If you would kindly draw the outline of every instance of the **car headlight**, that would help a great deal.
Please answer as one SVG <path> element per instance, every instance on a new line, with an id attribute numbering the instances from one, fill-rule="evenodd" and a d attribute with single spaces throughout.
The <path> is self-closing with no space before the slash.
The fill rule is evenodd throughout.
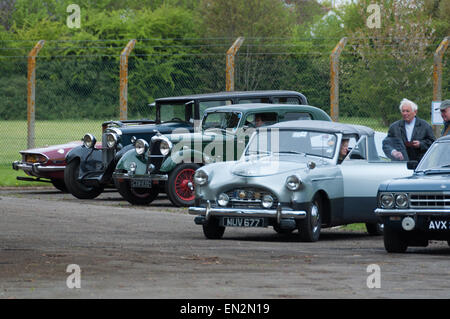
<path id="1" fill-rule="evenodd" d="M 295 175 L 291 175 L 286 179 L 286 183 L 285 184 L 288 189 L 292 191 L 298 190 L 300 187 L 302 183 L 302 181 Z"/>
<path id="2" fill-rule="evenodd" d="M 222 193 L 218 196 L 218 200 L 217 201 L 220 206 L 224 207 L 228 205 L 229 201 L 229 196 L 227 194 L 223 193 Z"/>
<path id="3" fill-rule="evenodd" d="M 106 136 L 106 144 L 108 148 L 113 148 L 117 145 L 118 139 L 116 134 L 114 133 L 107 133 Z"/>
<path id="4" fill-rule="evenodd" d="M 382 194 L 380 200 L 382 208 L 392 208 L 394 205 L 394 198 L 393 194 Z"/>
<path id="5" fill-rule="evenodd" d="M 94 135 L 87 133 L 89 134 L 85 134 L 82 141 L 83 141 L 83 145 L 87 148 L 92 148 L 94 147 L 96 143 L 96 139 Z"/>
<path id="6" fill-rule="evenodd" d="M 194 180 L 195 184 L 199 185 L 200 186 L 207 184 L 208 180 L 208 175 L 205 171 L 201 170 L 197 170 L 194 175 Z"/>
<path id="7" fill-rule="evenodd" d="M 406 208 L 408 205 L 408 197 L 407 195 L 402 193 L 403 194 L 397 194 L 395 197 L 395 203 L 397 207 L 402 208 Z"/>
<path id="8" fill-rule="evenodd" d="M 138 139 L 135 143 L 135 148 L 136 152 L 138 155 L 142 155 L 147 151 L 149 147 L 148 143 L 144 140 L 142 139 Z"/>
<path id="9" fill-rule="evenodd" d="M 270 195 L 264 195 L 262 199 L 262 205 L 264 208 L 268 208 L 272 207 L 273 203 L 273 197 Z"/>
<path id="10" fill-rule="evenodd" d="M 160 143 L 160 151 L 163 156 L 167 156 L 171 150 L 173 145 L 172 144 L 169 140 L 163 139 Z"/>

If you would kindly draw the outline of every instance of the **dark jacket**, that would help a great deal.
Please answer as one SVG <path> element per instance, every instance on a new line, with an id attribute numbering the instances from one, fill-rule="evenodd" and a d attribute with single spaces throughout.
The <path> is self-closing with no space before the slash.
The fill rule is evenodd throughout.
<path id="1" fill-rule="evenodd" d="M 445 122 L 444 124 L 444 128 L 442 129 L 441 136 L 443 136 L 450 135 L 450 131 L 449 126 L 450 126 L 450 122 Z"/>
<path id="2" fill-rule="evenodd" d="M 388 137 L 393 138 L 397 138 L 401 140 L 405 146 L 406 150 L 409 160 L 413 160 L 420 161 L 420 160 L 431 145 L 435 141 L 435 137 L 431 126 L 426 121 L 421 119 L 416 116 L 416 120 L 411 139 L 411 141 L 416 140 L 420 141 L 420 148 L 415 148 L 406 146 L 407 138 L 405 127 L 405 121 L 401 120 L 394 122 L 389 128 L 388 133 Z M 383 148 L 384 151 L 387 155 L 390 154 L 395 147 L 388 143 L 384 143 Z"/>

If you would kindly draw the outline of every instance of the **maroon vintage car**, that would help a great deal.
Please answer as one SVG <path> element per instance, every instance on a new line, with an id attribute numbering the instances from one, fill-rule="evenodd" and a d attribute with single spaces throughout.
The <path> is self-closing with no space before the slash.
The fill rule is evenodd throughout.
<path id="1" fill-rule="evenodd" d="M 32 177 L 25 177 L 17 176 L 18 181 L 19 180 L 45 182 L 50 182 L 58 189 L 64 192 L 67 191 L 64 182 L 64 170 L 66 165 L 65 156 L 71 149 L 82 144 L 82 141 L 74 141 L 66 144 L 54 145 L 47 147 L 31 149 L 20 151 L 23 160 L 12 162 L 13 169 L 17 170 L 21 169 L 28 175 Z"/>

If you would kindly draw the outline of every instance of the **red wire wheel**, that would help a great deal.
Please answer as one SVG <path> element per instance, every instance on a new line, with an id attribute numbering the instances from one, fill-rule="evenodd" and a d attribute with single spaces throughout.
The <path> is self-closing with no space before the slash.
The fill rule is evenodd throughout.
<path id="1" fill-rule="evenodd" d="M 193 180 L 195 172 L 195 170 L 191 168 L 187 168 L 182 170 L 176 175 L 175 180 L 175 186 L 174 184 L 176 194 L 181 200 L 186 201 L 191 201 L 195 199 L 195 193 L 194 191 L 190 189 L 189 184 L 190 182 L 193 186 L 194 181 Z"/>

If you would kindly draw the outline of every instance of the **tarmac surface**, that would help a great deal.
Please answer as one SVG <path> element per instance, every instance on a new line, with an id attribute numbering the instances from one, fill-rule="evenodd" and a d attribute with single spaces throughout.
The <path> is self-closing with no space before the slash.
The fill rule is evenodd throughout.
<path id="1" fill-rule="evenodd" d="M 197 298 L 201 299 L 218 298 L 394 298 L 448 298 L 450 294 L 450 248 L 446 242 L 434 241 L 426 248 L 409 248 L 405 254 L 388 254 L 384 249 L 382 236 L 370 236 L 366 233 L 335 228 L 322 230 L 320 241 L 313 243 L 302 243 L 295 232 L 289 235 L 279 235 L 271 228 L 227 228 L 222 240 L 206 240 L 200 226 L 195 225 L 186 208 L 172 208 L 166 197 L 161 197 L 149 206 L 143 207 L 132 206 L 113 191 L 107 191 L 95 200 L 80 200 L 50 188 L 36 188 L 8 189 L 0 189 L 0 298 Z"/>

